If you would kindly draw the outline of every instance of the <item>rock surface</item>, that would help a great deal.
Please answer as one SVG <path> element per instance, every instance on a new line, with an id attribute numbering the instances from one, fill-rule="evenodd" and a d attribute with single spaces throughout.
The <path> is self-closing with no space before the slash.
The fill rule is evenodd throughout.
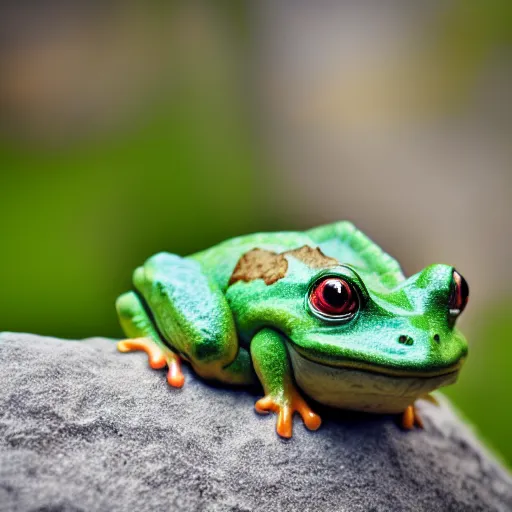
<path id="1" fill-rule="evenodd" d="M 214 511 L 291 510 L 340 511 L 512 511 L 512 478 L 490 456 L 444 401 L 440 408 L 428 403 L 419 403 L 426 429 L 404 432 L 397 427 L 394 418 L 322 410 L 324 423 L 318 432 L 308 432 L 297 419 L 292 440 L 281 440 L 275 433 L 275 418 L 255 415 L 253 407 L 255 393 L 209 386 L 187 371 L 185 388 L 177 391 L 166 386 L 164 371 L 150 370 L 144 353 L 119 354 L 112 340 L 92 339 L 77 342 L 20 334 L 5 333 L 0 336 L 0 511 L 154 511 L 159 510 Z"/>

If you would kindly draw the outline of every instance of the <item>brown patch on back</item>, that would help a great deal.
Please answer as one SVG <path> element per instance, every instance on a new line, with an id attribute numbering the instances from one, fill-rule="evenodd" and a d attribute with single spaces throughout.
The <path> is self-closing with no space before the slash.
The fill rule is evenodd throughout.
<path id="1" fill-rule="evenodd" d="M 330 267 L 338 265 L 339 263 L 337 259 L 324 255 L 318 247 L 315 248 L 305 245 L 301 247 L 290 251 L 282 253 L 283 255 L 287 254 L 291 255 L 300 260 L 307 265 L 312 268 L 317 268 Z"/>
<path id="2" fill-rule="evenodd" d="M 257 248 L 251 250 L 241 256 L 230 278 L 228 285 L 232 285 L 238 281 L 243 281 L 248 282 L 257 279 L 263 279 L 266 285 L 272 284 L 285 276 L 288 269 L 288 263 L 284 255 L 290 255 L 300 260 L 311 268 L 319 268 L 330 267 L 338 265 L 338 261 L 334 258 L 324 255 L 320 249 L 305 245 L 299 248 L 278 254 L 278 253 Z"/>
<path id="3" fill-rule="evenodd" d="M 256 248 L 242 255 L 237 264 L 229 280 L 229 285 L 241 280 L 246 282 L 262 278 L 268 286 L 272 284 L 286 275 L 288 263 L 283 254 L 278 254 L 274 252 Z"/>

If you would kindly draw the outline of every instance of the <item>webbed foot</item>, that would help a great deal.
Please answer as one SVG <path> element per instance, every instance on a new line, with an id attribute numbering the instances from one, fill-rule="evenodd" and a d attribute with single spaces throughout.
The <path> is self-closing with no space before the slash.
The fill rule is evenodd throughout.
<path id="1" fill-rule="evenodd" d="M 143 351 L 147 353 L 150 367 L 154 369 L 160 369 L 168 366 L 167 381 L 172 387 L 181 388 L 184 383 L 184 376 L 181 369 L 181 358 L 170 349 L 166 347 L 162 347 L 150 338 L 142 337 L 140 338 L 128 339 L 117 342 L 117 347 L 120 352 Z"/>
<path id="2" fill-rule="evenodd" d="M 270 412 L 274 412 L 278 414 L 276 430 L 281 437 L 288 438 L 292 437 L 293 417 L 294 412 L 298 412 L 302 418 L 305 425 L 309 430 L 317 430 L 321 424 L 321 417 L 314 413 L 305 401 L 300 395 L 298 391 L 293 388 L 287 395 L 283 394 L 279 396 L 273 396 L 268 394 L 255 403 L 255 410 L 261 414 L 266 414 Z"/>
<path id="3" fill-rule="evenodd" d="M 404 410 L 402 417 L 401 424 L 404 429 L 409 430 L 413 429 L 415 425 L 420 428 L 424 428 L 423 422 L 416 409 L 414 405 L 410 405 Z"/>

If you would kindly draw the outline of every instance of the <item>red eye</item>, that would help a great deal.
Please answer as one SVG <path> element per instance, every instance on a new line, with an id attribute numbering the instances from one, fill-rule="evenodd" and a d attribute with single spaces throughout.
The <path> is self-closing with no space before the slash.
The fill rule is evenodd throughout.
<path id="1" fill-rule="evenodd" d="M 309 302 L 313 310 L 323 315 L 331 317 L 344 317 L 353 316 L 357 311 L 359 304 L 359 298 L 357 293 L 353 286 L 343 279 L 336 277 L 324 277 L 315 284 L 310 293 Z"/>
<path id="2" fill-rule="evenodd" d="M 469 296 L 469 287 L 467 282 L 454 268 L 453 272 L 452 277 L 453 278 L 451 294 L 449 300 L 449 309 L 451 315 L 459 315 L 465 308 L 467 304 Z"/>

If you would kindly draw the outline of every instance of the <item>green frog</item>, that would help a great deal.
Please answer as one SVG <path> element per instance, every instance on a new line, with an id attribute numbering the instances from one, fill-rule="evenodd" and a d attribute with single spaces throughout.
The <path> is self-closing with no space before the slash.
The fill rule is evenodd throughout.
<path id="1" fill-rule="evenodd" d="M 431 398 L 429 392 L 455 381 L 467 354 L 467 341 L 454 324 L 467 304 L 469 292 L 467 282 L 451 265 L 435 264 L 408 278 L 404 276 L 398 263 L 350 222 L 343 221 L 300 232 L 257 233 L 230 239 L 204 251 L 184 257 L 164 252 L 154 255 L 133 272 L 134 290 L 119 296 L 116 305 L 122 328 L 128 338 L 118 343 L 120 352 L 144 350 L 153 369 L 168 367 L 167 383 L 177 389 L 183 386 L 182 360 L 188 362 L 199 376 L 233 385 L 261 384 L 265 395 L 254 404 L 258 413 L 277 413 L 277 433 L 284 438 L 292 437 L 293 414 L 298 412 L 308 430 L 316 430 L 322 422 L 304 397 L 333 407 L 385 414 L 401 414 L 403 428 L 408 429 L 423 425 L 414 404 L 418 398 Z"/>

